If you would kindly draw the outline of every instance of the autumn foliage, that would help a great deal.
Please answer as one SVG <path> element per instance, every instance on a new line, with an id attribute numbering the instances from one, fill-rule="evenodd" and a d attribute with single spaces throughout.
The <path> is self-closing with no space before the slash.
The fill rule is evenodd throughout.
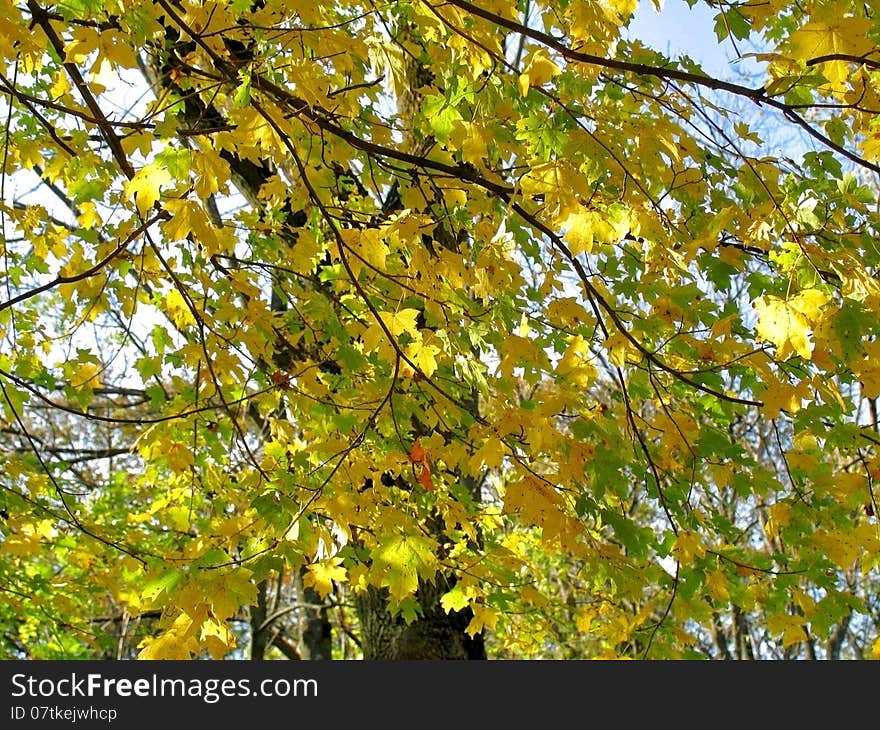
<path id="1" fill-rule="evenodd" d="M 880 476 L 880 248 L 880 20 L 872 4 L 773 1 L 710 4 L 716 42 L 744 58 L 714 77 L 685 55 L 668 56 L 628 33 L 636 0 L 461 0 L 372 3 L 74 0 L 58 5 L 0 0 L 3 132 L 0 234 L 0 657 L 278 658 L 478 655 L 503 658 L 867 658 L 880 656 L 877 481 Z"/>

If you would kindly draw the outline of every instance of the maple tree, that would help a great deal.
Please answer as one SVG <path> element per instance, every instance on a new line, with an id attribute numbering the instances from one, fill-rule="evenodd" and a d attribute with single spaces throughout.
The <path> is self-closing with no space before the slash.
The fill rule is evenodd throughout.
<path id="1" fill-rule="evenodd" d="M 3 112 L 0 345 L 0 627 L 3 656 L 184 658 L 783 657 L 880 657 L 877 479 L 880 475 L 880 302 L 877 199 L 880 152 L 880 24 L 873 3 L 758 1 L 712 4 L 718 43 L 755 43 L 759 81 L 709 76 L 687 56 L 670 58 L 627 34 L 636 1 L 505 0 L 317 3 L 70 0 L 58 5 L 0 0 Z M 764 140 L 777 133 L 798 135 L 790 148 Z"/>

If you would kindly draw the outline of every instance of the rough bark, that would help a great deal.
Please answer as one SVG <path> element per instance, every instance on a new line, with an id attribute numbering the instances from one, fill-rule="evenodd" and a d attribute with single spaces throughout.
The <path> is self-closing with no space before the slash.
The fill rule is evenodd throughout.
<path id="1" fill-rule="evenodd" d="M 250 607 L 250 622 L 251 636 L 249 650 L 249 658 L 253 660 L 263 660 L 269 644 L 270 635 L 266 623 L 268 612 L 267 592 L 268 588 L 267 582 L 263 581 L 257 587 L 257 604 Z"/>
<path id="2" fill-rule="evenodd" d="M 301 595 L 304 607 L 300 624 L 301 636 L 301 647 L 300 654 L 302 659 L 313 660 L 327 660 L 332 659 L 332 628 L 328 616 L 327 606 L 316 591 L 310 587 L 302 587 Z"/>
<path id="3" fill-rule="evenodd" d="M 416 597 L 424 613 L 409 625 L 400 615 L 392 616 L 388 609 L 387 592 L 371 588 L 357 598 L 357 610 L 361 625 L 361 640 L 364 660 L 475 660 L 486 659 L 485 645 L 482 633 L 477 633 L 472 637 L 465 632 L 472 617 L 470 609 L 446 614 L 440 603 L 441 596 L 451 588 L 448 582 L 439 579 L 432 584 L 421 581 Z"/>

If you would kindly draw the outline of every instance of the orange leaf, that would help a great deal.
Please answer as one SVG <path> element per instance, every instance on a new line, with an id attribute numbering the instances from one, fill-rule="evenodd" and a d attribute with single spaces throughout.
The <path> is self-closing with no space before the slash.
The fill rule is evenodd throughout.
<path id="1" fill-rule="evenodd" d="M 435 488 L 433 484 L 431 470 L 426 460 L 421 465 L 422 467 L 417 478 L 420 484 L 428 491 L 435 491 Z"/>
<path id="2" fill-rule="evenodd" d="M 414 442 L 408 459 L 413 463 L 425 463 L 429 457 L 429 453 L 421 447 L 418 437 Z"/>

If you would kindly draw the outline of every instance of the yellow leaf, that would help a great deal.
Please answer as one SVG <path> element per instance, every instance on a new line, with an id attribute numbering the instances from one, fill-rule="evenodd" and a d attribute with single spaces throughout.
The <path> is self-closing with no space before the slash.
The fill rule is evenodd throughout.
<path id="1" fill-rule="evenodd" d="M 541 526 L 543 539 L 548 539 L 561 532 L 565 522 L 560 496 L 553 488 L 537 478 L 531 477 L 511 484 L 505 489 L 503 510 L 505 514 L 515 514 L 523 525 Z"/>
<path id="2" fill-rule="evenodd" d="M 80 204 L 80 214 L 77 220 L 78 224 L 84 228 L 89 229 L 99 227 L 104 223 L 94 202 L 86 201 Z"/>
<path id="3" fill-rule="evenodd" d="M 132 133 L 121 138 L 120 142 L 123 149 L 127 155 L 132 155 L 135 151 L 146 157 L 150 153 L 155 138 L 152 133 L 146 132 L 140 133 Z"/>
<path id="4" fill-rule="evenodd" d="M 229 651 L 235 648 L 237 643 L 235 635 L 228 627 L 225 623 L 208 617 L 202 624 L 200 630 L 200 639 L 205 645 L 214 660 L 221 660 Z"/>
<path id="5" fill-rule="evenodd" d="M 547 309 L 548 316 L 566 326 L 573 324 L 576 325 L 592 321 L 593 317 L 587 311 L 574 297 L 562 297 L 564 298 L 555 299 L 548 304 Z"/>
<path id="6" fill-rule="evenodd" d="M 699 533 L 691 531 L 682 530 L 679 533 L 672 547 L 672 552 L 682 565 L 688 565 L 694 562 L 694 558 L 701 558 L 705 556 L 706 550 L 702 543 L 702 539 Z"/>
<path id="7" fill-rule="evenodd" d="M 531 57 L 519 79 L 519 86 L 521 94 L 525 97 L 530 86 L 541 86 L 549 81 L 555 76 L 561 73 L 561 69 L 548 57 L 547 52 L 544 48 L 540 48 L 531 54 Z"/>
<path id="8" fill-rule="evenodd" d="M 535 607 L 545 607 L 548 603 L 547 598 L 539 591 L 532 586 L 528 585 L 522 588 L 521 595 L 524 602 Z"/>
<path id="9" fill-rule="evenodd" d="M 506 377 L 510 377 L 514 369 L 521 361 L 533 362 L 540 362 L 544 357 L 543 353 L 539 353 L 532 339 L 515 334 L 509 334 L 501 345 L 501 359 L 496 370 Z"/>
<path id="10" fill-rule="evenodd" d="M 355 275 L 359 273 L 365 263 L 373 269 L 381 271 L 385 269 L 389 249 L 384 240 L 384 236 L 387 235 L 386 231 L 374 228 L 367 228 L 362 230 L 356 229 L 346 229 L 340 232 L 347 248 L 355 255 L 349 257 L 349 263 Z"/>
<path id="11" fill-rule="evenodd" d="M 139 170 L 130 180 L 125 183 L 125 191 L 127 196 L 135 201 L 138 210 L 143 216 L 159 200 L 161 188 L 172 180 L 172 176 L 166 168 L 158 163 L 154 162 L 147 165 Z"/>
<path id="12" fill-rule="evenodd" d="M 355 564 L 349 572 L 348 579 L 348 585 L 350 590 L 357 594 L 363 594 L 368 588 L 368 567 L 362 564 Z"/>
<path id="13" fill-rule="evenodd" d="M 571 253 L 576 256 L 581 253 L 585 252 L 589 253 L 593 249 L 594 237 L 593 227 L 594 223 L 594 214 L 581 207 L 577 212 L 569 214 L 562 225 L 565 229 L 564 239 L 568 242 Z"/>
<path id="14" fill-rule="evenodd" d="M 817 289 L 813 288 L 804 290 L 788 300 L 788 304 L 791 308 L 800 313 L 811 323 L 819 320 L 822 316 L 822 307 L 827 303 L 829 299 L 828 295 Z"/>
<path id="15" fill-rule="evenodd" d="M 140 646 L 142 648 L 138 655 L 138 659 L 145 660 L 189 660 L 198 650 L 198 645 L 194 635 L 195 629 L 192 619 L 186 613 L 181 613 L 175 620 L 173 625 L 169 630 L 157 637 L 150 637 L 141 642 Z"/>
<path id="16" fill-rule="evenodd" d="M 613 364 L 619 367 L 623 367 L 627 362 L 634 363 L 640 361 L 640 354 L 628 338 L 619 332 L 615 332 L 605 341 L 604 345 L 608 352 L 609 358 Z"/>
<path id="17" fill-rule="evenodd" d="M 79 391 L 88 388 L 93 389 L 101 386 L 99 375 L 102 369 L 101 365 L 91 362 L 84 362 L 77 365 L 71 377 L 70 386 Z"/>
<path id="18" fill-rule="evenodd" d="M 722 569 L 717 569 L 707 576 L 706 586 L 712 598 L 718 601 L 723 602 L 727 601 L 730 596 L 727 577 Z"/>
<path id="19" fill-rule="evenodd" d="M 772 615 L 767 618 L 767 626 L 770 632 L 775 635 L 782 635 L 783 648 L 791 645 L 807 639 L 807 635 L 804 626 L 805 618 L 801 616 L 783 615 Z"/>
<path id="20" fill-rule="evenodd" d="M 347 577 L 347 571 L 342 565 L 342 558 L 335 557 L 319 563 L 307 565 L 307 572 L 303 577 L 303 584 L 307 587 L 313 586 L 320 596 L 324 598 L 332 592 L 334 581 L 338 583 L 344 582 Z"/>
<path id="21" fill-rule="evenodd" d="M 164 300 L 167 314 L 178 327 L 182 328 L 195 323 L 195 319 L 186 301 L 178 289 L 174 288 L 165 295 Z"/>
<path id="22" fill-rule="evenodd" d="M 453 588 L 442 596 L 440 600 L 443 610 L 447 613 L 454 611 L 459 611 L 465 608 L 470 602 L 468 597 L 462 589 L 461 584 L 457 583 Z"/>
<path id="23" fill-rule="evenodd" d="M 770 342 L 776 346 L 778 358 L 783 359 L 794 353 L 806 359 L 811 357 L 813 345 L 809 335 L 810 325 L 806 315 L 797 307 L 809 307 L 809 300 L 801 300 L 791 303 L 774 296 L 767 295 L 757 300 L 752 304 L 758 315 L 755 331 L 759 339 Z"/>
<path id="24" fill-rule="evenodd" d="M 196 174 L 195 191 L 200 198 L 205 199 L 211 195 L 220 192 L 226 192 L 228 188 L 228 182 L 230 178 L 230 170 L 228 162 L 221 157 L 218 153 L 210 149 L 194 151 L 192 159 Z"/>
<path id="25" fill-rule="evenodd" d="M 860 554 L 861 546 L 854 536 L 839 530 L 819 530 L 812 535 L 812 541 L 821 547 L 828 558 L 842 570 L 849 570 Z"/>
<path id="26" fill-rule="evenodd" d="M 462 125 L 467 132 L 460 144 L 462 155 L 465 162 L 469 162 L 478 166 L 483 164 L 483 159 L 488 155 L 487 144 L 487 140 L 482 129 L 477 125 L 463 121 Z"/>
<path id="27" fill-rule="evenodd" d="M 617 20 L 625 18 L 635 13 L 638 6 L 638 0 L 607 0 L 607 5 L 613 10 L 615 14 L 612 18 Z M 655 2 L 655 8 L 659 9 L 662 8 L 662 3 Z"/>
<path id="28" fill-rule="evenodd" d="M 769 418 L 775 418 L 783 410 L 793 414 L 800 410 L 803 400 L 810 397 L 809 381 L 802 381 L 795 386 L 785 383 L 774 382 L 760 395 L 763 403 L 762 413 Z"/>
<path id="29" fill-rule="evenodd" d="M 387 312 L 379 312 L 380 319 L 392 336 L 396 337 L 406 332 L 415 338 L 419 335 L 416 323 L 419 312 L 415 309 L 403 309 L 393 313 Z M 377 323 L 367 328 L 361 337 L 367 351 L 374 350 L 378 344 L 386 335 L 382 327 Z"/>
<path id="30" fill-rule="evenodd" d="M 772 540 L 778 535 L 780 530 L 789 524 L 790 518 L 791 505 L 783 502 L 778 502 L 768 507 L 768 518 L 764 528 L 767 537 Z"/>
<path id="31" fill-rule="evenodd" d="M 587 358 L 589 354 L 589 344 L 581 335 L 569 338 L 569 345 L 556 367 L 556 373 L 565 376 L 576 385 L 583 387 L 594 381 L 597 376 L 597 371 Z"/>
<path id="32" fill-rule="evenodd" d="M 498 618 L 498 613 L 496 609 L 482 604 L 475 604 L 472 609 L 474 615 L 465 631 L 472 637 L 481 632 L 486 627 L 491 629 L 495 628 Z"/>
<path id="33" fill-rule="evenodd" d="M 365 261 L 375 268 L 380 270 L 384 270 L 386 265 L 386 260 L 389 253 L 389 249 L 382 237 L 382 231 L 374 228 L 366 228 L 361 231 L 361 235 L 359 240 L 360 246 L 359 252 Z"/>
<path id="34" fill-rule="evenodd" d="M 880 396 L 880 342 L 875 342 L 864 343 L 862 355 L 852 365 L 852 370 L 859 380 L 862 390 L 862 395 L 869 398 L 875 398 Z"/>
<path id="35" fill-rule="evenodd" d="M 794 57 L 802 61 L 835 55 L 862 56 L 873 50 L 875 44 L 866 36 L 874 25 L 866 18 L 841 16 L 830 22 L 813 21 L 791 34 L 790 41 Z M 848 63 L 838 59 L 831 59 L 822 64 L 822 71 L 834 91 L 846 91 L 849 73 Z"/>
<path id="36" fill-rule="evenodd" d="M 58 100 L 72 89 L 69 78 L 65 71 L 60 71 L 54 75 L 54 82 L 50 88 L 49 92 L 51 99 Z"/>
<path id="37" fill-rule="evenodd" d="M 491 469 L 499 467 L 502 462 L 507 449 L 503 441 L 496 437 L 489 437 L 481 446 L 470 459 L 469 466 L 476 472 L 484 466 Z"/>
<path id="38" fill-rule="evenodd" d="M 432 344 L 425 344 L 420 336 L 406 348 L 406 355 L 422 373 L 425 377 L 431 377 L 437 368 L 436 355 L 440 352 L 440 348 Z"/>
<path id="39" fill-rule="evenodd" d="M 16 534 L 8 535 L 0 544 L 0 550 L 3 554 L 21 557 L 27 557 L 39 554 L 43 547 L 42 543 L 37 532 L 32 525 L 26 525 Z"/>
<path id="40" fill-rule="evenodd" d="M 818 21 L 809 22 L 791 35 L 790 41 L 796 58 L 806 60 L 834 54 L 843 54 L 861 56 L 873 50 L 875 44 L 866 36 L 874 25 L 866 18 L 841 16 L 831 23 Z"/>
<path id="41" fill-rule="evenodd" d="M 808 621 L 812 619 L 816 609 L 816 602 L 811 596 L 802 589 L 797 587 L 792 590 L 792 596 L 796 605 L 801 609 L 803 617 Z"/>
<path id="42" fill-rule="evenodd" d="M 206 254 L 211 255 L 218 253 L 222 249 L 218 236 L 218 230 L 213 226 L 207 213 L 200 203 L 190 200 L 177 200 L 166 200 L 165 209 L 172 214 L 172 218 L 162 222 L 161 227 L 163 231 L 170 240 L 183 240 L 191 237 L 204 247 Z"/>
<path id="43" fill-rule="evenodd" d="M 585 634 L 589 634 L 594 620 L 596 617 L 596 612 L 594 608 L 582 607 L 575 613 L 575 624 L 579 632 Z"/>
<path id="44" fill-rule="evenodd" d="M 167 442 L 167 448 L 163 452 L 173 470 L 178 473 L 184 473 L 189 472 L 194 463 L 194 454 L 190 447 L 184 444 L 177 442 Z M 179 527 L 184 528 L 189 526 L 187 516 L 189 512 L 188 508 L 182 508 L 181 513 L 182 523 Z"/>
<path id="45" fill-rule="evenodd" d="M 447 207 L 452 208 L 458 206 L 466 205 L 468 198 L 467 192 L 463 188 L 449 187 L 445 187 L 443 190 L 443 195 L 444 201 Z"/>

